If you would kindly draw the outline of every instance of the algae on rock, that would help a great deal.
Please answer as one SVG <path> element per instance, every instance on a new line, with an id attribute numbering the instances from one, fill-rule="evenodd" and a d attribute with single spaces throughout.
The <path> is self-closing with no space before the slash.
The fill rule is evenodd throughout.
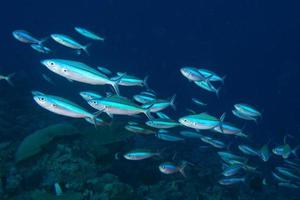
<path id="1" fill-rule="evenodd" d="M 26 137 L 22 142 L 18 148 L 15 157 L 16 162 L 19 162 L 29 158 L 37 154 L 41 151 L 43 147 L 52 141 L 55 137 L 71 135 L 76 134 L 78 134 L 78 130 L 73 126 L 69 124 L 63 123 L 59 124 L 51 125 L 45 128 L 36 131 L 32 134 Z"/>

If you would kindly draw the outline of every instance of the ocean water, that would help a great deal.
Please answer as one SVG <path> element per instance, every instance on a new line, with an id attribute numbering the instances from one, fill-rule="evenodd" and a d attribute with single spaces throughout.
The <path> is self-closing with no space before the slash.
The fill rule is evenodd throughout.
<path id="1" fill-rule="evenodd" d="M 22 1 L 2 2 L 0 17 L 1 28 L 0 39 L 0 50 L 1 54 L 0 75 L 16 74 L 11 79 L 13 86 L 4 80 L 0 80 L 0 199 L 163 199 L 193 199 L 300 199 L 300 164 L 297 150 L 286 159 L 274 154 L 271 150 L 286 143 L 293 149 L 300 145 L 299 103 L 300 99 L 299 79 L 300 71 L 300 15 L 298 2 L 245 0 L 237 1 L 208 0 L 174 1 L 123 1 L 119 0 L 51 1 Z M 226 143 L 223 149 L 216 148 L 198 139 L 185 138 L 183 142 L 162 141 L 154 135 L 131 134 L 123 128 L 130 121 L 136 121 L 145 128 L 146 116 L 114 116 L 113 120 L 104 113 L 99 116 L 108 123 L 103 126 L 95 127 L 84 120 L 58 115 L 44 109 L 35 102 L 31 90 L 62 97 L 75 102 L 92 113 L 96 111 L 79 96 L 80 91 L 91 90 L 105 96 L 107 92 L 114 93 L 110 86 L 95 86 L 68 80 L 48 70 L 40 61 L 53 58 L 67 59 L 85 63 L 92 67 L 103 66 L 111 70 L 114 76 L 118 71 L 144 79 L 148 75 L 148 86 L 156 92 L 159 98 L 168 100 L 176 93 L 175 110 L 168 106 L 163 112 L 176 121 L 181 117 L 192 114 L 188 109 L 192 109 L 196 113 L 206 112 L 218 118 L 225 112 L 225 120 L 240 128 L 249 138 L 243 138 L 204 131 L 200 133 Z M 182 75 L 180 69 L 185 66 L 208 69 L 225 78 L 223 83 L 213 83 L 220 91 L 219 97 L 197 86 Z M 232 177 L 244 178 L 246 181 L 225 185 L 219 183 L 222 178 L 222 162 L 218 151 L 227 151 L 246 158 L 242 165 L 254 166 L 255 170 L 242 170 Z M 26 30 L 38 39 L 48 37 L 44 45 L 53 50 L 48 55 L 33 50 L 30 46 L 15 39 L 11 33 L 16 30 Z M 55 33 L 66 34 L 82 44 L 91 44 L 88 55 L 60 45 L 49 37 Z M 236 103 L 245 103 L 253 106 L 263 114 L 256 122 L 239 119 L 231 113 Z M 243 143 L 260 151 L 262 145 L 268 145 L 271 156 L 266 163 L 258 156 L 245 155 L 237 147 Z M 46 136 L 29 142 L 30 156 L 18 161 L 20 147 L 29 136 L 46 127 Z M 162 155 L 139 161 L 125 159 L 123 155 L 130 151 L 144 148 Z M 184 161 L 189 163 L 185 169 L 186 178 L 179 172 L 164 174 L 158 167 L 167 160 L 180 169 Z M 87 28 L 103 37 L 104 41 L 91 40 L 79 34 L 73 29 L 77 26 Z M 128 98 L 147 89 L 144 87 L 130 87 L 120 86 L 120 94 Z M 195 131 L 182 125 L 168 130 L 177 137 L 181 130 Z M 204 106 L 195 105 L 192 101 L 193 96 L 208 104 Z M 278 173 L 278 166 L 288 170 L 294 176 Z M 273 172 L 277 174 L 286 181 L 275 179 Z M 50 78 L 52 83 L 43 79 L 43 74 Z M 51 125 L 62 125 L 55 129 Z M 58 187 L 63 191 L 61 196 Z M 155 132 L 159 130 L 150 128 Z"/>

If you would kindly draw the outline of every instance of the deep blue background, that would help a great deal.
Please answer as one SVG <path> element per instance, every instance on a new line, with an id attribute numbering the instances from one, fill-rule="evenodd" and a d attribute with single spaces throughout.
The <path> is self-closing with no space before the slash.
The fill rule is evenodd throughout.
<path id="1" fill-rule="evenodd" d="M 263 119 L 258 126 L 250 125 L 249 129 L 258 138 L 262 138 L 261 144 L 271 138 L 275 138 L 279 142 L 286 133 L 295 134 L 299 132 L 300 91 L 299 86 L 300 64 L 299 54 L 300 50 L 300 15 L 299 8 L 300 4 L 295 1 L 272 1 L 250 0 L 229 1 L 223 0 L 158 1 L 148 0 L 133 0 L 127 1 L 121 0 L 43 1 L 26 0 L 22 1 L 9 1 L 1 2 L 0 15 L 1 28 L 0 37 L 1 67 L 0 74 L 6 74 L 14 71 L 18 72 L 20 79 L 16 88 L 7 87 L 6 83 L 1 83 L 1 92 L 13 91 L 20 94 L 20 85 L 25 86 L 26 90 L 37 89 L 75 98 L 80 84 L 72 84 L 48 72 L 44 67 L 39 64 L 39 60 L 48 57 L 39 54 L 13 39 L 11 32 L 17 29 L 26 29 L 37 37 L 44 37 L 52 33 L 65 33 L 73 36 L 83 43 L 89 42 L 74 32 L 73 27 L 78 25 L 89 28 L 95 32 L 103 34 L 106 39 L 105 43 L 94 43 L 90 49 L 91 56 L 77 56 L 67 53 L 55 54 L 55 57 L 70 58 L 70 56 L 93 65 L 105 64 L 115 71 L 124 71 L 141 76 L 150 75 L 149 85 L 165 97 L 170 97 L 174 92 L 178 94 L 177 107 L 180 114 L 184 113 L 184 108 L 191 107 L 190 97 L 199 97 L 210 104 L 208 111 L 216 115 L 220 115 L 225 111 L 229 113 L 234 103 L 243 102 L 255 105 L 263 112 Z M 182 77 L 178 69 L 183 65 L 203 66 L 227 77 L 219 99 L 195 86 Z M 47 73 L 65 88 L 49 87 L 41 78 L 41 73 Z M 58 46 L 51 41 L 49 45 L 60 50 L 69 51 Z M 16 95 L 18 102 L 22 103 L 22 95 Z M 228 120 L 233 122 L 233 117 L 229 115 Z M 121 88 L 122 91 L 130 89 Z M 239 126 L 244 125 L 238 121 Z"/>

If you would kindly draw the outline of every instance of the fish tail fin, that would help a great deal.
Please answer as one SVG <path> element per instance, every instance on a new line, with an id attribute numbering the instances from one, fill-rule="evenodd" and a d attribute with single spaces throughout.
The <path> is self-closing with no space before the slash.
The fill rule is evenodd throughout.
<path id="1" fill-rule="evenodd" d="M 13 73 L 9 74 L 9 75 L 5 77 L 5 79 L 8 83 L 9 84 L 12 86 L 14 86 L 13 81 L 12 83 L 11 79 L 15 74 L 16 73 Z"/>
<path id="2" fill-rule="evenodd" d="M 176 110 L 175 100 L 176 98 L 176 94 L 175 94 L 171 97 L 170 101 L 170 104 L 173 109 Z"/>
<path id="3" fill-rule="evenodd" d="M 220 92 L 221 88 L 220 86 L 216 91 L 217 92 L 215 92 L 218 99 L 220 96 Z"/>
<path id="4" fill-rule="evenodd" d="M 118 96 L 120 96 L 119 87 L 120 86 L 118 86 L 123 77 L 127 74 L 125 73 L 124 73 L 116 78 L 112 78 L 111 80 L 111 84 L 115 91 Z"/>
<path id="5" fill-rule="evenodd" d="M 91 121 L 92 120 L 95 127 L 96 129 L 97 127 L 97 118 L 102 112 L 103 111 L 98 111 L 94 113 L 90 116 Z"/>
<path id="6" fill-rule="evenodd" d="M 115 160 L 119 160 L 120 158 L 120 152 L 117 152 L 117 154 L 116 152 L 114 156 Z"/>
<path id="7" fill-rule="evenodd" d="M 46 38 L 42 38 L 38 43 L 39 45 L 43 46 L 43 42 L 44 43 L 50 38 L 48 37 L 44 37 Z"/>
<path id="8" fill-rule="evenodd" d="M 227 75 L 225 75 L 221 78 L 221 82 L 224 86 L 224 80 L 226 79 Z"/>
<path id="9" fill-rule="evenodd" d="M 151 114 L 151 109 L 154 104 L 152 104 L 148 106 L 149 107 L 144 108 L 143 112 L 147 117 L 149 120 L 155 119 L 154 118 Z"/>
<path id="10" fill-rule="evenodd" d="M 179 170 L 179 171 L 186 179 L 187 176 L 185 170 L 185 169 L 188 164 L 189 163 L 185 161 L 180 165 Z"/>
<path id="11" fill-rule="evenodd" d="M 90 55 L 88 49 L 91 45 L 91 43 L 88 44 L 82 47 L 82 50 L 89 56 Z"/>
<path id="12" fill-rule="evenodd" d="M 224 134 L 223 126 L 224 120 L 226 116 L 226 112 L 224 112 L 221 116 L 219 120 L 219 125 L 218 125 L 220 128 L 222 134 Z"/>
<path id="13" fill-rule="evenodd" d="M 149 88 L 148 81 L 149 77 L 150 76 L 146 76 L 143 81 L 143 86 L 145 86 L 148 90 Z"/>
<path id="14" fill-rule="evenodd" d="M 299 144 L 298 146 L 297 146 L 292 150 L 292 154 L 297 158 L 298 158 L 297 151 L 299 150 L 300 146 Z"/>

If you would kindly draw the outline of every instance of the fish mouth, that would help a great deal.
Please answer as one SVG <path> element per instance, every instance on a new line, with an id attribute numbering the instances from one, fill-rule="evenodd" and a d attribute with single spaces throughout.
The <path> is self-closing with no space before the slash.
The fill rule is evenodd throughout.
<path id="1" fill-rule="evenodd" d="M 40 62 L 42 65 L 47 66 L 47 64 L 48 60 L 44 59 L 46 60 L 41 60 Z"/>

